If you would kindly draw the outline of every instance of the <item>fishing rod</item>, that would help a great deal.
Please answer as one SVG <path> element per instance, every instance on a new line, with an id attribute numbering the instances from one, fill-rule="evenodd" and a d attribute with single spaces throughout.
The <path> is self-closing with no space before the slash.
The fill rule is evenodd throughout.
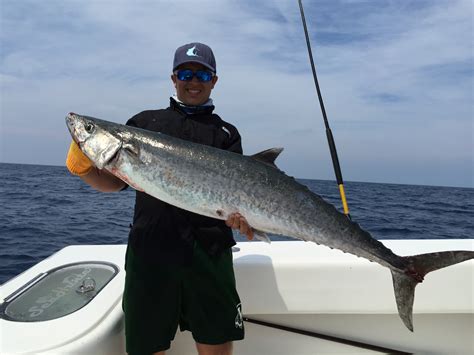
<path id="1" fill-rule="evenodd" d="M 330 150 L 331 155 L 337 183 L 338 184 L 341 198 L 344 212 L 344 214 L 350 218 L 349 210 L 345 194 L 343 179 L 336 148 L 335 143 L 331 129 L 330 129 L 319 84 L 318 81 L 314 62 L 305 18 L 302 0 L 298 0 L 300 9 L 301 17 L 304 29 L 306 39 L 307 47 L 311 65 L 314 80 L 319 101 L 326 129 L 326 133 Z"/>

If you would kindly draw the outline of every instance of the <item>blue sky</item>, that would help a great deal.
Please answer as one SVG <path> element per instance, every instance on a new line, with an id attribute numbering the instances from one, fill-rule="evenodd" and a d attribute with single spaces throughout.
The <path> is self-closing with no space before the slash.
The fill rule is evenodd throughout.
<path id="1" fill-rule="evenodd" d="M 229 0 L 203 1 L 157 0 L 153 1 L 71 0 L 54 1 L 0 0 L 0 84 L 0 162 L 63 165 L 70 138 L 64 122 L 65 115 L 71 111 L 122 123 L 141 110 L 165 107 L 174 91 L 169 78 L 174 50 L 180 45 L 194 41 L 203 41 L 213 47 L 217 60 L 219 80 L 213 93 L 217 113 L 237 126 L 242 134 L 245 153 L 251 154 L 270 147 L 281 146 L 286 148 L 276 163 L 288 174 L 300 178 L 334 179 L 322 118 L 313 83 L 297 0 L 253 1 Z M 471 0 L 366 0 L 303 1 L 322 92 L 345 180 L 473 187 L 473 6 Z"/>

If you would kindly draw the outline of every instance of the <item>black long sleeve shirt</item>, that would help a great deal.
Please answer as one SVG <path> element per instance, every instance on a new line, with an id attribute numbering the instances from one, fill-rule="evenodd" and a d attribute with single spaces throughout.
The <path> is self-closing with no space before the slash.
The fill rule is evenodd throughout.
<path id="1" fill-rule="evenodd" d="M 193 247 L 195 241 L 199 243 L 209 255 L 217 255 L 235 244 L 231 230 L 223 221 L 195 214 L 176 207 L 159 200 L 143 192 L 137 191 L 136 196 L 134 216 L 129 236 L 129 243 L 135 254 L 152 263 L 185 265 L 191 263 Z M 237 129 L 232 125 L 224 121 L 217 115 L 212 113 L 214 106 L 205 107 L 196 113 L 188 114 L 183 111 L 178 103 L 171 98 L 170 108 L 165 109 L 144 111 L 134 116 L 127 121 L 127 125 L 163 133 L 178 138 L 223 149 L 242 154 L 241 138 Z"/>

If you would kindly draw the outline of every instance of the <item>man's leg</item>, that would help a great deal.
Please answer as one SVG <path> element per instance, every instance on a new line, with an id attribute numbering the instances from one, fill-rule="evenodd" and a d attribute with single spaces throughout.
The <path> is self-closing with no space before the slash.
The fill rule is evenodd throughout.
<path id="1" fill-rule="evenodd" d="M 155 354 L 164 355 L 166 349 L 168 349 L 178 326 L 181 272 L 174 267 L 169 267 L 149 264 L 134 255 L 130 246 L 127 252 L 126 275 L 123 299 L 123 308 L 125 315 L 125 327 L 126 349 L 129 355 L 157 353 Z"/>
<path id="2" fill-rule="evenodd" d="M 216 345 L 212 345 L 199 343 L 196 342 L 196 345 L 198 352 L 199 355 L 232 355 L 233 342 L 229 342 L 222 344 Z"/>
<path id="3" fill-rule="evenodd" d="M 229 248 L 217 256 L 209 256 L 197 242 L 194 249 L 193 264 L 184 277 L 183 288 L 183 301 L 181 311 L 180 330 L 190 330 L 199 349 L 203 350 L 203 354 L 219 354 L 232 354 L 232 341 L 244 339 L 244 329 L 240 299 L 237 292 L 232 260 L 232 252 Z M 211 351 L 216 348 L 216 352 Z"/>

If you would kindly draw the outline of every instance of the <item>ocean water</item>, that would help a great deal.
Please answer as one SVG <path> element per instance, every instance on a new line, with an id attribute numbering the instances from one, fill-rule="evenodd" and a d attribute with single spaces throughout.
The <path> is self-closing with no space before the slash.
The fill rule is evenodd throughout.
<path id="1" fill-rule="evenodd" d="M 77 177 L 71 176 L 65 167 L 11 164 L 0 164 L 0 284 L 64 247 L 73 244 L 122 244 L 127 242 L 129 226 L 132 220 L 135 192 L 131 189 L 115 193 L 100 193 L 87 186 Z M 474 238 L 474 189 L 463 188 L 344 182 L 352 219 L 378 239 L 463 239 Z M 334 181 L 312 180 L 298 180 L 340 209 L 339 189 Z M 273 240 L 289 239 L 273 236 Z M 245 240 L 237 233 L 236 240 Z"/>

